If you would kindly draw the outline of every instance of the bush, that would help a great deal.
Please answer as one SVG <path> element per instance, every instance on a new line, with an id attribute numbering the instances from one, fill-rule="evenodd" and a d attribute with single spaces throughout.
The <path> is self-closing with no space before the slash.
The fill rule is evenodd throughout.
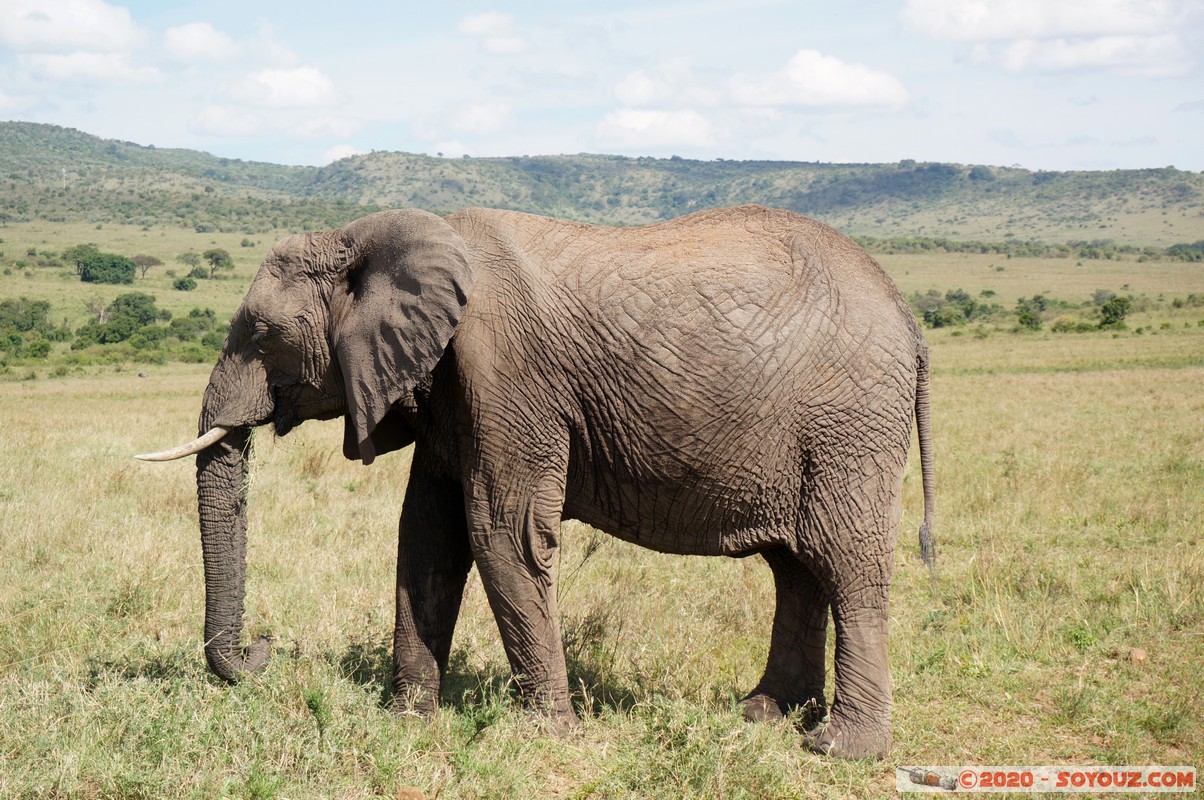
<path id="1" fill-rule="evenodd" d="M 143 326 L 153 324 L 159 316 L 159 312 L 155 305 L 154 297 L 143 292 L 131 292 L 118 295 L 107 308 L 109 316 L 129 316 Z"/>
<path id="2" fill-rule="evenodd" d="M 1124 319 L 1132 308 L 1133 303 L 1130 297 L 1118 296 L 1109 300 L 1100 307 L 1101 319 L 1099 326 L 1102 329 L 1117 329 L 1125 327 Z"/>
<path id="3" fill-rule="evenodd" d="M 51 343 L 45 340 L 39 339 L 28 344 L 24 349 L 24 355 L 29 358 L 36 359 L 44 359 L 51 353 Z"/>
<path id="4" fill-rule="evenodd" d="M 213 358 L 212 352 L 198 345 L 191 344 L 183 347 L 178 351 L 178 357 L 181 362 L 195 364 L 212 362 Z"/>
<path id="5" fill-rule="evenodd" d="M 192 268 L 187 277 L 194 279 L 206 280 L 210 278 L 209 270 L 199 266 Z"/>
<path id="6" fill-rule="evenodd" d="M 128 340 L 138 332 L 141 327 L 137 320 L 128 316 L 120 315 L 114 317 L 99 327 L 97 341 L 102 344 L 112 344 Z"/>
<path id="7" fill-rule="evenodd" d="M 964 313 L 956 307 L 951 305 L 944 305 L 927 310 L 923 313 L 923 320 L 926 325 L 933 328 L 950 327 L 964 325 L 967 321 Z"/>
<path id="8" fill-rule="evenodd" d="M 1005 313 L 1002 307 L 996 303 L 981 302 L 962 289 L 949 290 L 943 295 L 937 290 L 933 289 L 924 294 L 917 293 L 912 295 L 910 303 L 918 318 L 931 328 L 946 327 L 962 325 L 969 321 L 978 321 L 989 320 Z M 984 293 L 986 297 L 994 296 L 993 292 L 988 295 Z"/>
<path id="9" fill-rule="evenodd" d="M 173 287 L 174 289 L 180 291 L 191 291 L 196 289 L 197 283 L 193 277 L 189 276 L 174 280 Z"/>
<path id="10" fill-rule="evenodd" d="M 98 253 L 86 258 L 80 266 L 80 279 L 85 282 L 113 284 L 132 284 L 137 270 L 136 265 L 129 259 L 119 255 L 103 253 Z"/>
<path id="11" fill-rule="evenodd" d="M 50 308 L 50 302 L 43 300 L 30 300 L 22 296 L 19 300 L 6 299 L 0 302 L 0 330 L 11 329 L 23 332 L 45 329 L 49 324 L 47 319 Z"/>
<path id="12" fill-rule="evenodd" d="M 1028 330 L 1040 330 L 1043 324 L 1042 314 L 1048 308 L 1048 301 L 1041 295 L 1036 295 L 1030 299 L 1021 298 L 1017 303 L 1016 312 L 1020 328 Z"/>
<path id="13" fill-rule="evenodd" d="M 1050 330 L 1057 333 L 1080 333 L 1094 330 L 1097 328 L 1092 323 L 1072 315 L 1061 315 L 1054 320 L 1050 327 Z"/>

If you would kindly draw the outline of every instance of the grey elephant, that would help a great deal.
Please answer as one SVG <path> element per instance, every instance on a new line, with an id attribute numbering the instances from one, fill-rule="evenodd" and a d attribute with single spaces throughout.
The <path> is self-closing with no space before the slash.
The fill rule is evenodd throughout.
<path id="1" fill-rule="evenodd" d="M 765 673 L 741 705 L 749 720 L 778 719 L 793 709 L 828 710 L 828 720 L 805 733 L 810 748 L 845 757 L 885 756 L 891 744 L 891 690 L 887 656 L 888 596 L 913 414 L 918 428 L 924 492 L 923 551 L 930 557 L 933 496 L 927 348 L 912 313 L 882 268 L 852 241 L 825 225 L 785 211 L 747 206 L 702 212 L 641 228 L 607 228 L 500 210 L 471 209 L 443 218 L 418 210 L 380 211 L 333 231 L 286 237 L 269 252 L 237 313 L 203 398 L 197 441 L 147 459 L 195 454 L 206 593 L 204 645 L 210 669 L 229 682 L 267 663 L 267 641 L 242 646 L 246 526 L 244 489 L 251 428 L 271 423 L 282 436 L 307 419 L 344 418 L 344 455 L 365 463 L 414 443 L 412 469 L 400 517 L 394 643 L 395 703 L 428 714 L 438 702 L 467 574 L 475 562 L 521 695 L 560 728 L 575 725 L 559 625 L 554 568 L 562 518 L 575 518 L 631 542 L 666 553 L 763 557 L 775 576 L 776 606 Z M 829 608 L 836 630 L 834 703 L 825 706 L 825 643 Z"/>

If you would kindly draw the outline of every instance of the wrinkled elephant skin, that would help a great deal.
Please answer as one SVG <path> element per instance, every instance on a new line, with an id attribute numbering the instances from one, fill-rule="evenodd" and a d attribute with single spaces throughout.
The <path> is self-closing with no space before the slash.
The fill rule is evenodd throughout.
<path id="1" fill-rule="evenodd" d="M 471 209 L 444 219 L 416 210 L 379 212 L 334 231 L 289 237 L 270 251 L 235 318 L 203 402 L 199 432 L 228 428 L 229 434 L 197 455 L 206 586 L 206 650 L 212 668 L 229 681 L 266 663 L 263 645 L 241 648 L 245 563 L 244 477 L 249 428 L 270 423 L 281 436 L 306 419 L 344 418 L 344 455 L 368 464 L 381 455 L 414 443 L 413 467 L 400 519 L 397 569 L 394 680 L 398 705 L 427 713 L 437 704 L 468 570 L 476 564 L 522 696 L 560 728 L 575 724 L 559 627 L 554 568 L 562 518 L 579 519 L 624 540 L 667 553 L 764 557 L 776 581 L 776 607 L 764 676 L 742 703 L 749 720 L 779 719 L 793 708 L 830 721 L 804 738 L 817 751 L 848 757 L 884 756 L 891 745 L 887 602 L 912 420 L 919 428 L 925 495 L 924 553 L 929 558 L 933 500 L 927 350 L 913 315 L 880 266 L 849 239 L 821 224 L 788 212 L 748 206 L 703 212 L 641 228 L 613 229 L 489 209 Z M 830 612 L 836 630 L 835 699 L 826 705 L 824 648 Z"/>

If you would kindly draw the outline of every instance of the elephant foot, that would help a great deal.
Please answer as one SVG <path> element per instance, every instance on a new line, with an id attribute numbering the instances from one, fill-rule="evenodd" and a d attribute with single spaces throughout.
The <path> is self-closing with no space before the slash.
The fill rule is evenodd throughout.
<path id="1" fill-rule="evenodd" d="M 780 701 L 763 692 L 756 690 L 740 701 L 744 719 L 749 722 L 771 722 L 783 719 L 793 712 L 800 711 L 799 729 L 809 730 L 819 724 L 826 717 L 827 709 L 822 698 L 811 697 L 804 701 Z"/>
<path id="2" fill-rule="evenodd" d="M 572 709 L 558 712 L 544 709 L 531 711 L 531 717 L 542 732 L 554 738 L 560 738 L 567 737 L 581 728 L 581 721 Z"/>
<path id="3" fill-rule="evenodd" d="M 397 688 L 388 706 L 388 710 L 395 716 L 414 717 L 425 719 L 429 719 L 434 716 L 438 706 L 436 699 L 437 694 L 428 687 L 412 684 Z"/>
<path id="4" fill-rule="evenodd" d="M 753 693 L 740 701 L 745 721 L 750 722 L 769 722 L 781 720 L 785 715 L 778 701 L 762 693 Z"/>
<path id="5" fill-rule="evenodd" d="M 844 759 L 869 759 L 882 760 L 887 756 L 892 743 L 890 729 L 857 731 L 851 728 L 847 728 L 838 721 L 831 721 L 816 726 L 803 735 L 803 743 L 812 752 Z"/>

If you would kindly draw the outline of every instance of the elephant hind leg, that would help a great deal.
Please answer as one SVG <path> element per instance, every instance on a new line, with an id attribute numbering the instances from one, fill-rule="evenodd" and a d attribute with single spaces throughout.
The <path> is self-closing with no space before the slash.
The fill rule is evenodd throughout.
<path id="1" fill-rule="evenodd" d="M 893 563 L 893 549 L 899 521 L 902 478 L 902 458 L 891 464 L 884 455 L 877 460 L 864 460 L 859 470 L 834 470 L 814 483 L 806 508 L 808 530 L 815 532 L 815 569 L 832 591 L 831 605 L 835 631 L 835 693 L 827 725 L 810 732 L 807 745 L 817 751 L 848 758 L 885 757 L 890 749 L 892 696 L 888 654 L 888 593 Z"/>
<path id="2" fill-rule="evenodd" d="M 757 686 L 741 702 L 745 718 L 752 722 L 778 719 L 799 708 L 804 712 L 803 724 L 809 728 L 818 723 L 825 714 L 825 652 L 830 596 L 808 567 L 786 548 L 775 548 L 762 554 L 773 571 L 776 594 L 776 605 L 769 652 L 764 673 Z"/>

